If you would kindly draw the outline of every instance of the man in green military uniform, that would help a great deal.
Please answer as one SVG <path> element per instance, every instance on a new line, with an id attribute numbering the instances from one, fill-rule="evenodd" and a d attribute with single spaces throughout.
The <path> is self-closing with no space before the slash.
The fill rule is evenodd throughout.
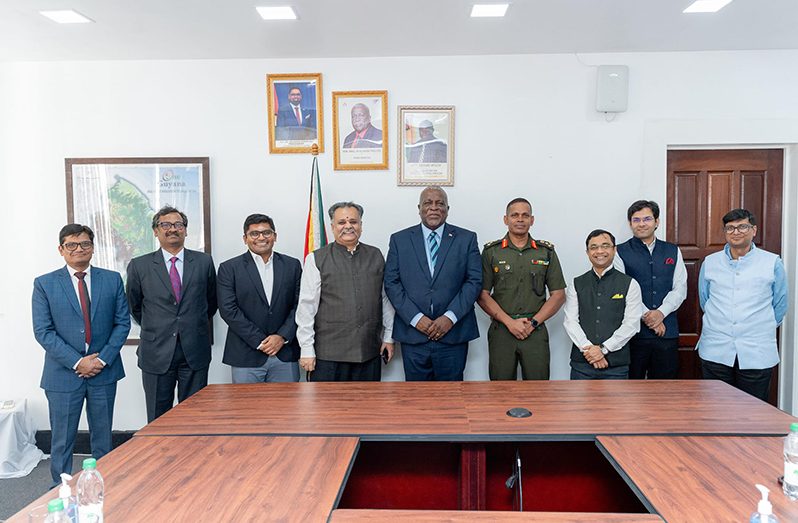
<path id="1" fill-rule="evenodd" d="M 529 231 L 534 222 L 531 205 L 525 198 L 516 198 L 507 205 L 504 221 L 508 228 L 508 233 L 501 239 L 486 244 L 482 254 L 483 287 L 477 303 L 493 320 L 488 333 L 489 353 L 489 375 L 491 380 L 516 380 L 518 365 L 520 361 L 523 379 L 549 379 L 549 338 L 544 322 L 558 311 L 565 301 L 565 282 L 559 260 L 550 241 L 532 239 Z M 550 294 L 547 300 L 546 288 Z"/>

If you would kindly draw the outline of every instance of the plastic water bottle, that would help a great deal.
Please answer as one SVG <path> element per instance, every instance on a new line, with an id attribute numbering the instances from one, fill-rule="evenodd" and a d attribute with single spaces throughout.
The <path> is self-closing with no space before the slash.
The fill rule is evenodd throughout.
<path id="1" fill-rule="evenodd" d="M 68 519 L 64 509 L 63 502 L 59 497 L 48 502 L 47 508 L 48 514 L 45 520 L 45 523 L 68 523 Z"/>
<path id="2" fill-rule="evenodd" d="M 798 500 L 798 423 L 792 423 L 790 426 L 790 432 L 785 439 L 784 446 L 784 466 L 783 489 L 784 494 L 791 500 Z"/>
<path id="3" fill-rule="evenodd" d="M 77 483 L 78 518 L 80 523 L 101 523 L 103 519 L 104 482 L 102 477 L 96 469 L 96 460 L 93 458 L 88 458 L 83 461 L 82 470 Z"/>

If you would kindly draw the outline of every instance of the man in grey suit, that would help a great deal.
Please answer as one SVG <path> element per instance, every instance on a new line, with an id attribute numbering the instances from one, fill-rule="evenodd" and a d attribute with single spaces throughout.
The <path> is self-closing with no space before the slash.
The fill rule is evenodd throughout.
<path id="1" fill-rule="evenodd" d="M 130 311 L 135 321 L 141 326 L 140 343 L 137 353 L 145 394 L 148 423 L 170 410 L 174 402 L 174 393 L 176 384 L 179 403 L 207 385 L 208 370 L 211 359 L 211 320 L 217 309 L 216 274 L 212 258 L 205 253 L 184 249 L 188 221 L 186 215 L 173 207 L 165 206 L 153 216 L 152 228 L 161 248 L 152 253 L 132 259 L 127 269 L 127 289 Z"/>
<path id="2" fill-rule="evenodd" d="M 98 459 L 112 450 L 112 422 L 117 382 L 125 376 L 120 353 L 130 329 L 130 319 L 121 276 L 117 273 L 89 265 L 94 249 L 94 233 L 89 227 L 78 224 L 68 224 L 60 230 L 58 251 L 66 262 L 66 266 L 35 279 L 32 303 L 32 315 L 35 338 L 45 350 L 45 362 L 40 385 L 44 389 L 48 401 L 50 425 L 52 433 L 51 458 L 51 473 L 54 485 L 59 482 L 61 473 L 71 473 L 73 450 L 84 401 L 86 406 L 92 455 Z"/>
<path id="3" fill-rule="evenodd" d="M 221 263 L 218 273 L 218 298 L 220 314 L 228 326 L 223 362 L 231 366 L 233 383 L 283 382 L 295 382 L 299 380 L 299 346 L 297 342 L 295 316 L 302 272 L 299 260 L 273 251 L 277 238 L 276 230 L 273 219 L 263 214 L 252 214 L 245 219 L 243 239 L 248 248 L 247 252 Z"/>

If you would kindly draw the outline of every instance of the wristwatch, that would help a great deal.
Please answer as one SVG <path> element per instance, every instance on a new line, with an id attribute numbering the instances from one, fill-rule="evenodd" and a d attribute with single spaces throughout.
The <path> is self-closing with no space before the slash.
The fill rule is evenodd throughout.
<path id="1" fill-rule="evenodd" d="M 539 321 L 534 318 L 531 318 L 531 326 L 535 329 L 537 329 L 541 324 Z"/>
<path id="2" fill-rule="evenodd" d="M 605 344 L 600 344 L 599 347 L 603 355 L 607 355 L 609 352 L 609 350 L 603 345 Z"/>

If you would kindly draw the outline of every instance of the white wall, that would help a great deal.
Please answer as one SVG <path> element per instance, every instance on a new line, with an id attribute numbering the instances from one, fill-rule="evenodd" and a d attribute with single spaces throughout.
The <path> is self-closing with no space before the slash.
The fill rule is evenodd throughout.
<path id="1" fill-rule="evenodd" d="M 271 72 L 323 72 L 326 152 L 319 157 L 325 204 L 352 199 L 365 205 L 363 240 L 386 250 L 389 233 L 417 222 L 417 189 L 396 187 L 396 106 L 400 104 L 451 104 L 456 106 L 456 186 L 450 189 L 450 222 L 478 231 L 480 243 L 501 237 L 503 207 L 510 198 L 523 195 L 533 201 L 536 217 L 533 235 L 555 242 L 568 279 L 588 269 L 583 243 L 586 232 L 599 226 L 616 232 L 620 241 L 626 237 L 625 209 L 632 200 L 647 197 L 665 203 L 665 156 L 668 145 L 798 143 L 798 51 L 772 52 L 648 53 L 581 56 L 583 63 L 630 65 L 630 109 L 610 123 L 594 110 L 595 70 L 569 55 L 282 60 L 21 63 L 0 65 L 0 170 L 4 202 L 0 217 L 13 225 L 4 232 L 0 301 L 0 397 L 28 397 L 39 427 L 48 428 L 45 394 L 37 387 L 44 354 L 31 335 L 29 304 L 32 278 L 60 266 L 56 236 L 66 219 L 64 157 L 209 156 L 211 160 L 212 248 L 217 263 L 243 252 L 240 226 L 248 212 L 266 212 L 275 218 L 279 234 L 278 251 L 301 257 L 310 163 L 309 155 L 269 155 L 267 141 L 265 75 Z M 331 90 L 385 89 L 389 90 L 390 170 L 370 172 L 332 172 Z M 115 429 L 137 429 L 145 423 L 143 395 L 133 347 L 123 349 L 128 377 L 119 384 Z M 569 345 L 558 316 L 550 321 L 553 379 L 567 379 Z M 487 379 L 487 343 L 483 338 L 471 344 L 466 379 Z M 217 338 L 210 378 L 212 382 L 229 382 L 229 369 L 220 363 L 226 326 L 216 317 Z M 391 363 L 384 379 L 402 379 L 400 362 Z M 787 260 L 791 282 L 797 281 L 794 260 Z M 784 220 L 794 225 L 795 205 L 787 205 L 793 216 Z M 487 327 L 486 315 L 479 312 L 481 330 Z M 784 349 L 793 352 L 794 339 Z"/>

